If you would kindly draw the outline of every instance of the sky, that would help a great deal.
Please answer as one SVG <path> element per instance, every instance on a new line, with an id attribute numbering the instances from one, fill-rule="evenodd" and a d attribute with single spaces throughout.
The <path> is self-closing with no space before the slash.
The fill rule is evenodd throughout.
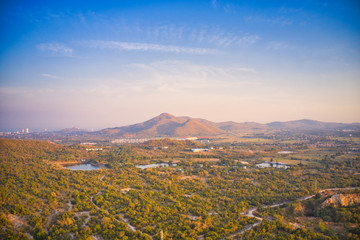
<path id="1" fill-rule="evenodd" d="M 0 131 L 16 131 L 28 127 L 30 131 L 55 130 L 76 126 L 80 128 L 95 129 L 128 125 L 144 121 L 165 112 L 178 116 L 189 116 L 217 122 L 226 121 L 266 123 L 276 121 L 307 119 L 331 122 L 360 122 L 360 2 L 356 0 L 306 0 L 300 1 L 242 0 L 199 0 L 195 1 L 179 0 L 160 1 L 146 0 L 42 1 L 6 0 L 0 2 Z"/>

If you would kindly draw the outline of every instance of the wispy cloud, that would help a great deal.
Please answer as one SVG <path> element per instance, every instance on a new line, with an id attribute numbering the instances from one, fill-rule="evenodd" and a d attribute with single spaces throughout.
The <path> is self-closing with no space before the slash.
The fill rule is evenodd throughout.
<path id="1" fill-rule="evenodd" d="M 222 29 L 224 28 L 205 25 L 185 26 L 169 24 L 152 26 L 143 28 L 141 26 L 124 24 L 121 29 L 128 35 L 133 36 L 135 39 L 141 37 L 148 39 L 148 42 L 161 43 L 163 45 L 167 42 L 171 43 L 176 42 L 185 42 L 194 46 L 205 46 L 209 48 L 220 47 L 220 48 L 233 47 L 246 47 L 256 43 L 256 41 L 260 39 L 260 36 L 238 30 L 231 31 Z"/>
<path id="2" fill-rule="evenodd" d="M 113 49 L 131 51 L 148 51 L 169 52 L 176 53 L 199 54 L 213 54 L 220 53 L 216 50 L 204 48 L 199 48 L 187 47 L 177 46 L 165 45 L 145 43 L 130 42 L 110 41 L 88 41 L 84 43 L 84 46 L 95 48 L 106 49 Z"/>
<path id="3" fill-rule="evenodd" d="M 148 63 L 138 63 L 128 64 L 122 67 L 120 66 L 118 70 L 121 75 L 121 80 L 116 76 L 97 78 L 72 79 L 64 76 L 45 73 L 39 75 L 45 79 L 49 79 L 49 83 L 42 88 L 0 88 L 0 93 L 8 95 L 11 94 L 23 94 L 27 96 L 36 96 L 36 94 L 44 94 L 56 92 L 58 94 L 76 94 L 79 96 L 85 94 L 116 96 L 127 96 L 139 93 L 149 95 L 179 93 L 184 94 L 188 91 L 196 92 L 207 91 L 216 92 L 222 88 L 221 92 L 225 92 L 229 89 L 241 89 L 245 86 L 259 85 L 258 74 L 254 68 L 245 66 L 236 66 L 230 67 L 199 64 L 183 61 L 168 60 Z M 85 88 L 84 86 L 83 82 L 87 83 Z M 62 84 L 53 84 L 58 82 Z"/>
<path id="4" fill-rule="evenodd" d="M 259 36 L 255 35 L 250 35 L 252 36 L 247 36 L 241 37 L 237 39 L 236 44 L 242 46 L 249 46 L 255 44 L 255 42 L 259 40 L 260 38 Z"/>
<path id="5" fill-rule="evenodd" d="M 68 56 L 72 56 L 73 52 L 73 49 L 63 44 L 55 42 L 51 43 L 44 43 L 37 45 L 37 48 L 43 52 L 48 52 L 54 55 Z"/>
<path id="6" fill-rule="evenodd" d="M 145 92 L 182 92 L 190 90 L 203 91 L 208 90 L 216 92 L 217 90 L 226 88 L 235 89 L 241 86 L 258 84 L 256 71 L 254 68 L 242 67 L 219 67 L 208 65 L 202 65 L 181 61 L 160 61 L 147 64 L 132 64 L 127 67 L 133 71 L 131 72 L 137 73 L 131 77 L 133 77 L 132 85 L 137 82 Z M 146 75 L 146 82 L 142 81 Z"/>
<path id="7" fill-rule="evenodd" d="M 225 11 L 227 13 L 236 13 L 236 6 L 231 3 L 225 1 L 213 0 L 211 2 L 211 7 L 215 9 L 219 9 Z"/>
<path id="8" fill-rule="evenodd" d="M 190 40 L 191 40 L 198 43 L 206 43 L 210 44 L 215 45 L 218 47 L 224 48 L 232 46 L 248 47 L 256 43 L 260 38 L 259 36 L 255 35 L 241 35 L 230 32 L 226 32 L 221 30 L 208 30 L 207 28 L 203 28 L 199 30 L 193 30 L 190 36 Z"/>
<path id="9" fill-rule="evenodd" d="M 289 18 L 283 17 L 277 17 L 273 18 L 260 16 L 247 16 L 249 17 L 245 17 L 245 21 L 248 22 L 258 23 L 265 24 L 276 25 L 285 26 L 289 26 L 293 24 L 293 20 Z"/>

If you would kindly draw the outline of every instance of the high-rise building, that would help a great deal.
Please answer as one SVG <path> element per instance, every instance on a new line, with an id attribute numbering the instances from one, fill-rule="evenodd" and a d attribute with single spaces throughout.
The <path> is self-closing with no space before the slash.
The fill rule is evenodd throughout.
<path id="1" fill-rule="evenodd" d="M 26 133 L 29 133 L 29 129 L 27 127 L 26 129 Z"/>

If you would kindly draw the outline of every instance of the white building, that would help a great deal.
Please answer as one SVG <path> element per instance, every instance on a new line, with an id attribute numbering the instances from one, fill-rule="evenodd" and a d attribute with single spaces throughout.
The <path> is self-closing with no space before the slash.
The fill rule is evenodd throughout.
<path id="1" fill-rule="evenodd" d="M 200 152 L 211 151 L 209 149 L 197 148 L 195 149 L 191 149 L 192 152 Z"/>

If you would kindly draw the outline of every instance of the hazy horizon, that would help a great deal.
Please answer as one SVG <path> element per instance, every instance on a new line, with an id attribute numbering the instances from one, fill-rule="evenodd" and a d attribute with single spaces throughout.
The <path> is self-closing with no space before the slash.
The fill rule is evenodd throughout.
<path id="1" fill-rule="evenodd" d="M 107 126 L 96 128 L 87 128 L 79 126 L 64 126 L 60 128 L 46 128 L 46 130 L 47 131 L 58 131 L 66 129 L 77 128 L 82 130 L 95 131 L 102 130 L 108 128 L 124 127 L 126 126 L 133 125 L 147 121 L 152 119 L 153 118 L 157 117 L 162 114 L 169 114 L 175 117 L 190 117 L 196 119 L 202 119 L 210 121 L 217 123 L 224 122 L 235 122 L 237 121 L 234 121 L 230 119 L 222 121 L 213 121 L 210 119 L 200 118 L 192 116 L 184 115 L 175 115 L 170 113 L 166 113 L 164 112 L 154 116 L 150 117 L 146 119 L 139 120 L 136 122 L 132 122 L 125 124 L 121 125 Z M 290 119 L 292 120 L 288 120 L 280 121 L 276 120 L 269 122 L 255 122 L 256 123 L 265 124 L 269 124 L 275 122 L 287 122 L 291 121 L 308 120 L 319 121 L 315 119 Z M 24 130 L 28 127 L 22 127 L 24 128 L 14 129 L 9 129 L 1 130 L 0 128 L 0 131 L 4 132 L 8 131 L 13 132 Z M 45 129 L 38 129 L 40 128 L 31 129 L 30 127 L 29 132 L 44 132 L 45 130 Z M 360 122 L 348 122 L 350 123 L 342 122 L 338 122 L 336 123 L 355 124 L 360 124 Z M 253 122 L 255 121 L 246 121 L 242 122 L 238 122 L 236 123 L 240 123 Z M 321 121 L 319 122 L 323 122 L 325 121 Z M 331 122 L 327 122 L 325 123 L 329 123 Z"/>
<path id="2" fill-rule="evenodd" d="M 123 126 L 145 121 L 164 112 L 177 116 L 188 116 L 218 122 L 226 121 L 263 123 L 307 119 L 329 122 L 360 123 L 360 5 L 358 1 L 246 1 L 125 1 L 63 1 L 59 2 L 21 1 L 0 4 L 0 34 L 0 130 L 43 129 L 56 130 L 75 126 L 86 129 L 98 129 Z"/>

